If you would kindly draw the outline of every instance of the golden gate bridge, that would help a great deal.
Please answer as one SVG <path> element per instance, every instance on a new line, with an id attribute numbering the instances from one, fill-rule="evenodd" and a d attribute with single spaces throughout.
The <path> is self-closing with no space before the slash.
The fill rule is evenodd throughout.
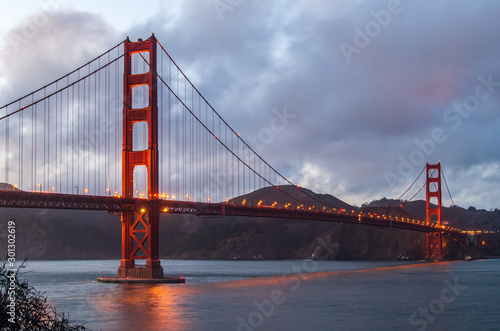
<path id="1" fill-rule="evenodd" d="M 142 281 L 183 282 L 184 278 L 165 278 L 159 259 L 158 225 L 161 213 L 180 213 L 204 216 L 251 216 L 351 223 L 427 232 L 427 259 L 443 260 L 442 235 L 449 235 L 462 238 L 479 232 L 465 230 L 442 223 L 441 179 L 442 173 L 441 164 L 426 164 L 426 220 L 369 213 L 333 207 L 294 184 L 269 164 L 221 117 L 173 60 L 153 34 L 149 39 L 131 42 L 128 38 L 106 52 L 64 76 L 0 108 L 0 156 L 0 181 L 15 184 L 0 193 L 0 207 L 101 210 L 121 213 L 122 235 L 122 257 L 117 277 L 107 281 Z M 267 206 L 261 202 L 244 201 L 235 204 L 233 198 L 269 187 L 290 200 L 288 204 Z M 145 260 L 145 264 L 139 265 L 138 260 Z"/>

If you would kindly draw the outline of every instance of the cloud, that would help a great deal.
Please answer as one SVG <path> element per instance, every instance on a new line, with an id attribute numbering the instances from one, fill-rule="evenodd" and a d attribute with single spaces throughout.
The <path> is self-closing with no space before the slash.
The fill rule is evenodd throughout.
<path id="1" fill-rule="evenodd" d="M 23 189 L 38 189 L 37 183 L 41 183 L 40 190 L 47 190 L 53 186 L 56 191 L 60 192 L 64 189 L 71 193 L 74 185 L 70 185 L 69 175 L 79 164 L 82 159 L 96 168 L 102 165 L 105 157 L 95 155 L 90 163 L 90 151 L 96 150 L 99 140 L 97 122 L 108 130 L 114 130 L 115 126 L 108 123 L 102 118 L 99 122 L 89 119 L 96 111 L 96 105 L 88 102 L 90 94 L 90 87 L 88 83 L 87 104 L 78 100 L 74 91 L 60 93 L 58 98 L 53 97 L 24 112 L 24 116 L 14 115 L 7 120 L 3 120 L 0 129 L 3 133 L 9 131 L 9 138 L 0 145 L 5 160 L 1 164 L 3 180 L 18 184 Z M 0 69 L 4 84 L 0 88 L 0 103 L 5 104 L 32 92 L 74 70 L 120 42 L 117 33 L 98 15 L 62 9 L 51 11 L 40 11 L 25 18 L 22 22 L 7 33 L 0 55 Z M 85 105 L 85 119 L 94 125 L 87 133 L 80 132 L 74 116 L 75 109 Z M 34 97 L 23 100 L 23 106 L 55 91 L 55 84 L 37 93 Z M 58 125 L 50 127 L 49 120 L 58 116 Z M 79 72 L 70 77 L 71 82 L 79 76 L 89 72 Z M 15 104 L 8 108 L 9 112 L 14 111 L 20 104 Z M 60 88 L 68 81 L 58 81 Z M 63 144 L 66 153 L 62 154 Z M 78 174 L 70 174 L 78 178 Z M 6 114 L 3 108 L 2 116 Z M 99 183 L 103 188 L 105 183 Z"/>
<path id="2" fill-rule="evenodd" d="M 387 1 L 330 2 L 320 1 L 306 5 L 289 2 L 258 4 L 243 1 L 220 20 L 214 9 L 188 2 L 182 10 L 183 15 L 176 26 L 170 26 L 158 34 L 160 40 L 170 40 L 168 46 L 182 67 L 197 73 L 197 86 L 236 129 L 248 136 L 264 127 L 272 114 L 272 109 L 286 107 L 298 117 L 262 153 L 267 160 L 300 181 L 301 174 L 311 189 L 330 193 L 341 192 L 360 205 L 366 197 L 398 196 L 417 175 L 426 162 L 434 163 L 441 160 L 445 169 L 458 169 L 498 161 L 498 152 L 492 148 L 498 141 L 499 112 L 498 107 L 500 91 L 495 91 L 459 129 L 453 130 L 443 119 L 444 112 L 474 92 L 478 76 L 491 74 L 500 81 L 499 52 L 499 38 L 495 33 L 500 27 L 494 15 L 500 4 L 443 1 L 431 4 L 402 2 L 403 9 L 348 65 L 339 47 L 342 41 L 353 43 L 356 27 L 364 28 L 365 24 L 374 19 L 370 11 L 378 12 L 387 8 Z M 446 142 L 437 145 L 434 152 L 415 168 L 398 190 L 389 186 L 383 175 L 386 170 L 396 172 L 401 157 L 406 158 L 418 147 L 414 141 L 428 139 L 435 128 L 441 128 L 449 138 Z M 314 180 L 310 169 L 323 174 L 330 181 Z M 483 205 L 494 205 L 496 201 L 490 200 Z M 466 181 L 475 180 L 469 173 Z M 449 182 L 465 180 L 457 177 Z"/>
<path id="3" fill-rule="evenodd" d="M 500 192 L 474 171 L 495 171 L 500 160 L 498 149 L 500 122 L 500 88 L 496 88 L 455 129 L 445 114 L 474 93 L 481 75 L 500 82 L 500 23 L 496 16 L 500 9 L 500 3 L 444 0 L 437 2 L 400 1 L 401 11 L 390 20 L 348 63 L 339 45 L 343 42 L 353 45 L 357 29 L 365 30 L 369 22 L 376 22 L 374 14 L 388 9 L 388 1 L 314 1 L 303 3 L 292 1 L 254 2 L 221 2 L 232 5 L 221 16 L 214 6 L 215 1 L 190 1 L 173 6 L 165 4 L 162 9 L 128 30 L 131 39 L 146 38 L 153 32 L 212 105 L 242 137 L 254 137 L 269 124 L 276 111 L 285 108 L 296 117 L 260 151 L 264 159 L 288 176 L 316 191 L 337 194 L 339 198 L 358 204 L 381 197 L 397 197 L 413 180 L 427 162 L 442 161 L 452 193 L 459 192 L 454 202 L 465 206 L 473 203 L 484 208 L 498 207 L 495 198 Z M 9 90 L 2 88 L 2 98 L 33 89 L 50 77 L 54 78 L 124 39 L 99 16 L 78 12 L 61 12 L 51 20 L 38 36 L 22 47 L 24 51 L 16 54 L 4 51 L 0 58 L 4 80 L 8 79 Z M 420 150 L 418 143 L 431 138 L 434 129 L 440 129 L 447 138 L 423 158 L 406 177 L 399 174 L 397 166 Z M 389 171 L 401 177 L 400 187 L 391 187 L 384 176 Z M 20 26 L 10 34 L 21 32 Z"/>
<path id="4" fill-rule="evenodd" d="M 2 89 L 2 101 L 6 102 L 30 92 L 58 78 L 82 65 L 97 55 L 117 44 L 123 39 L 98 15 L 67 10 L 60 10 L 50 12 L 40 11 L 24 19 L 21 23 L 6 34 L 6 40 L 0 54 L 0 70 L 2 78 L 8 83 Z"/>

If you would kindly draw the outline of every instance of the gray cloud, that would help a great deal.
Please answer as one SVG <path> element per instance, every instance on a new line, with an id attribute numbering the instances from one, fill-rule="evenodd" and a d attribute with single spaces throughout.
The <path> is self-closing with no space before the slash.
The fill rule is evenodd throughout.
<path id="1" fill-rule="evenodd" d="M 26 18 L 16 27 L 7 33 L 3 48 L 0 54 L 0 73 L 4 79 L 8 79 L 8 83 L 2 93 L 2 101 L 7 102 L 15 98 L 32 91 L 64 75 L 120 42 L 121 38 L 116 33 L 101 17 L 92 14 L 76 12 L 69 10 L 61 10 L 50 12 L 40 11 Z"/>

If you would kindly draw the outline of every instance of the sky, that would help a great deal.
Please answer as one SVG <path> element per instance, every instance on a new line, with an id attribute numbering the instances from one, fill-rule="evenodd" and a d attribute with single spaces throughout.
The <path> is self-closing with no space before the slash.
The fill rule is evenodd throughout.
<path id="1" fill-rule="evenodd" d="M 422 1 L 326 0 L 296 1 L 203 0 L 169 1 L 149 1 L 147 6 L 137 1 L 120 1 L 27 0 L 3 4 L 0 16 L 0 99 L 3 104 L 65 74 L 129 37 L 147 39 L 152 32 L 206 98 L 229 124 L 267 161 L 295 183 L 319 193 L 328 193 L 356 206 L 375 199 L 399 197 L 418 175 L 427 162 L 441 164 L 455 204 L 464 207 L 472 206 L 488 209 L 500 207 L 500 133 L 500 2 L 455 0 Z M 447 193 L 443 193 L 445 206 L 451 204 Z"/>

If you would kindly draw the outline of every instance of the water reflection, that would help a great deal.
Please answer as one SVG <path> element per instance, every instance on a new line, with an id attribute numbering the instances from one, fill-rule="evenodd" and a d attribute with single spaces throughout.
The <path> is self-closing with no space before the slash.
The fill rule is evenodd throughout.
<path id="1" fill-rule="evenodd" d="M 390 271 L 395 272 L 399 272 L 406 269 L 410 270 L 414 270 L 415 268 L 424 267 L 428 268 L 431 265 L 439 270 L 445 269 L 447 264 L 452 262 L 441 262 L 438 264 L 424 262 L 422 263 L 413 263 L 404 265 L 363 268 L 351 270 L 329 271 L 318 271 L 318 267 L 314 267 L 300 269 L 293 273 L 288 271 L 284 272 L 280 275 L 261 277 L 256 277 L 245 279 L 234 280 L 216 284 L 216 287 L 225 288 L 238 288 L 277 285 L 288 285 L 298 279 L 303 280 L 311 280 L 336 276 L 352 276 L 358 274 L 374 274 L 378 272 L 385 272 Z M 299 261 L 297 264 L 304 263 Z"/>
<path id="2" fill-rule="evenodd" d="M 96 293 L 90 300 L 96 311 L 100 312 L 99 317 L 103 319 L 95 324 L 106 325 L 106 330 L 180 330 L 191 329 L 189 320 L 183 316 L 183 306 L 185 306 L 185 300 L 189 295 L 189 289 L 182 284 L 169 285 L 161 284 L 156 285 L 146 284 L 111 284 Z"/>

